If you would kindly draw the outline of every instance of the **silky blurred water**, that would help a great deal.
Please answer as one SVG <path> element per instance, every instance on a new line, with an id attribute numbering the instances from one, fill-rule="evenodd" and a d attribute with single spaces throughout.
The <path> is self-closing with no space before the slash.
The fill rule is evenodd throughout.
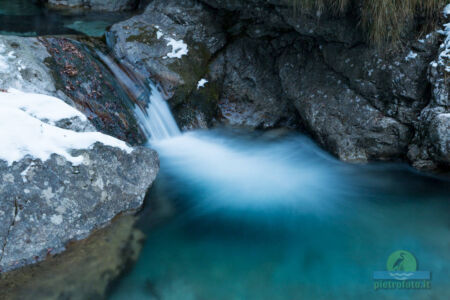
<path id="1" fill-rule="evenodd" d="M 449 279 L 450 255 L 449 181 L 435 177 L 421 175 L 403 164 L 348 165 L 338 161 L 318 148 L 309 138 L 298 134 L 259 134 L 216 130 L 194 132 L 152 143 L 161 156 L 161 172 L 151 191 L 149 201 L 167 202 L 174 206 L 175 216 L 155 228 L 150 222 L 151 204 L 142 214 L 140 226 L 148 235 L 140 260 L 118 283 L 111 293 L 110 299 L 256 299 L 450 299 Z M 409 250 L 418 259 L 419 270 L 432 271 L 431 290 L 374 290 L 372 271 L 385 270 L 388 256 L 397 249 Z"/>

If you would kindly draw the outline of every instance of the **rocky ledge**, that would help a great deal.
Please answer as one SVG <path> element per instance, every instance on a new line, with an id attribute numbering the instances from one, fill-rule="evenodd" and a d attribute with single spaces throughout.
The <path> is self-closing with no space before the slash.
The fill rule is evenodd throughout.
<path id="1" fill-rule="evenodd" d="M 125 212 L 134 212 L 142 206 L 145 195 L 158 172 L 158 158 L 154 151 L 144 148 L 137 148 L 129 154 L 117 148 L 97 144 L 91 149 L 74 151 L 73 155 L 83 157 L 83 163 L 77 166 L 58 155 L 53 155 L 45 162 L 27 157 L 9 166 L 5 162 L 0 160 L 0 225 L 0 267 L 2 272 L 8 271 L 44 260 L 47 256 L 62 252 L 68 242 L 86 238 L 94 230 L 109 224 L 114 217 Z"/>

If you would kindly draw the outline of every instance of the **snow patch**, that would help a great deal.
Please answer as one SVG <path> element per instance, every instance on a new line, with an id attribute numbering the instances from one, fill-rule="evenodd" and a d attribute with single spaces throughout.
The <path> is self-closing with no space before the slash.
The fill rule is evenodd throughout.
<path id="1" fill-rule="evenodd" d="M 450 14 L 450 4 L 449 4 L 444 8 L 444 12 L 443 13 L 445 17 L 448 17 Z"/>
<path id="2" fill-rule="evenodd" d="M 197 90 L 204 87 L 207 82 L 208 84 L 208 80 L 204 79 L 202 79 L 198 82 L 197 86 Z"/>
<path id="3" fill-rule="evenodd" d="M 157 30 L 157 39 L 159 40 L 164 34 L 160 29 L 160 27 L 158 26 L 154 26 Z"/>
<path id="4" fill-rule="evenodd" d="M 437 33 L 442 34 L 446 37 L 444 41 L 440 46 L 441 51 L 437 60 L 432 62 L 432 67 L 437 68 L 438 66 L 442 66 L 445 70 L 446 72 L 450 72 L 450 23 L 446 23 L 448 24 L 444 24 L 444 30 L 439 30 Z M 450 15 L 450 4 L 445 7 L 444 12 L 446 16 Z"/>
<path id="5" fill-rule="evenodd" d="M 165 38 L 167 42 L 167 46 L 171 46 L 172 48 L 172 52 L 168 53 L 164 58 L 180 58 L 184 55 L 188 55 L 188 45 L 182 40 L 176 40 L 172 38 Z"/>
<path id="6" fill-rule="evenodd" d="M 412 51 L 409 52 L 409 53 L 405 58 L 406 61 L 409 61 L 416 58 L 418 55 L 418 54 Z"/>
<path id="7" fill-rule="evenodd" d="M 86 120 L 85 116 L 75 109 L 58 98 L 40 94 L 25 93 L 10 88 L 9 92 L 0 92 L 0 134 L 2 144 L 0 148 L 0 159 L 5 161 L 10 165 L 14 162 L 28 156 L 45 161 L 54 153 L 64 157 L 68 161 L 75 165 L 81 164 L 83 160 L 82 156 L 75 157 L 70 154 L 73 149 L 88 149 L 97 142 L 110 146 L 119 148 L 129 153 L 133 150 L 125 142 L 98 132 L 77 132 L 57 127 L 53 124 L 61 119 L 77 117 L 82 120 Z"/>

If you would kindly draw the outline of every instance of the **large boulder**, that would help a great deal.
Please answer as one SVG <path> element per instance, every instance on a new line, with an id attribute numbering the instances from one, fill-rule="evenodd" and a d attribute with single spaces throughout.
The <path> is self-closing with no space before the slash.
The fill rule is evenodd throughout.
<path id="1" fill-rule="evenodd" d="M 412 127 L 421 111 L 429 101 L 429 83 L 426 76 L 428 65 L 433 59 L 438 47 L 438 40 L 433 33 L 420 41 L 413 41 L 401 49 L 382 52 L 378 49 L 363 44 L 349 48 L 337 43 L 325 43 L 321 48 L 325 63 L 337 73 L 343 76 L 348 83 L 350 88 L 367 99 L 371 104 L 385 114 L 398 120 Z"/>
<path id="2" fill-rule="evenodd" d="M 281 84 L 276 67 L 276 59 L 275 52 L 279 50 L 266 41 L 259 41 L 248 38 L 242 38 L 229 45 L 215 60 L 211 65 L 209 74 L 206 78 L 210 84 L 220 85 L 219 112 L 218 120 L 226 124 L 234 126 L 242 126 L 252 128 L 271 128 L 277 126 L 287 126 L 296 124 L 297 119 L 293 107 L 280 91 Z"/>
<path id="3" fill-rule="evenodd" d="M 212 58 L 225 44 L 225 34 L 221 27 L 221 23 L 211 9 L 196 1 L 190 0 L 172 0 L 166 1 L 156 0 L 151 2 L 142 14 L 112 26 L 108 35 L 108 42 L 114 54 L 122 63 L 133 66 L 131 68 L 145 78 L 150 78 L 161 84 L 161 88 L 175 110 L 176 117 L 180 120 L 179 116 L 190 109 L 185 106 L 201 107 L 205 113 L 215 112 L 216 103 L 209 96 L 213 98 L 215 93 L 211 92 L 206 98 L 189 97 L 197 91 L 198 84 L 206 72 L 209 63 Z M 178 113 L 181 109 L 182 113 Z"/>
<path id="4" fill-rule="evenodd" d="M 68 242 L 85 238 L 94 230 L 109 224 L 114 217 L 122 213 L 135 211 L 141 207 L 146 193 L 158 173 L 158 160 L 155 152 L 145 148 L 138 148 L 129 154 L 119 149 L 97 144 L 93 149 L 73 151 L 73 155 L 82 156 L 84 162 L 77 167 L 63 157 L 54 154 L 46 161 L 30 158 L 25 158 L 9 166 L 5 161 L 0 161 L 0 222 L 0 268 L 2 272 L 18 268 L 44 260 L 49 255 L 63 251 Z"/>
<path id="5" fill-rule="evenodd" d="M 48 0 L 48 5 L 52 8 L 78 8 L 89 9 L 99 11 L 122 11 L 135 9 L 139 5 L 139 0 Z"/>
<path id="6" fill-rule="evenodd" d="M 286 50 L 279 60 L 279 69 L 282 87 L 288 97 L 295 105 L 307 129 L 319 142 L 323 146 L 342 160 L 354 162 L 365 162 L 372 159 L 380 159 L 385 160 L 400 157 L 404 154 L 412 134 L 409 128 L 393 118 L 386 116 L 379 110 L 371 105 L 369 101 L 349 87 L 345 78 L 329 70 L 322 61 L 318 53 L 310 53 L 306 58 L 298 53 L 305 53 L 300 44 L 297 48 L 293 47 Z"/>
<path id="7" fill-rule="evenodd" d="M 87 238 L 94 230 L 109 224 L 117 215 L 138 210 L 143 204 L 143 200 L 159 169 L 159 162 L 156 152 L 147 148 L 131 148 L 122 141 L 94 131 L 87 118 L 82 114 L 59 99 L 40 94 L 19 92 L 14 89 L 0 94 L 0 131 L 2 138 L 2 147 L 0 151 L 0 250 L 0 272 L 5 272 L 44 260 L 48 255 L 60 253 L 68 242 Z"/>

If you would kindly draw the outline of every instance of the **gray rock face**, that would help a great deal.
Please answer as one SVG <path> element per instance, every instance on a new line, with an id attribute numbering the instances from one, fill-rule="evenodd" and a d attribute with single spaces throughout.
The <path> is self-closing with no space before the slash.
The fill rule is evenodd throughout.
<path id="1" fill-rule="evenodd" d="M 243 38 L 229 45 L 225 51 L 212 64 L 209 77 L 211 81 L 221 81 L 222 91 L 219 102 L 220 120 L 230 125 L 237 126 L 244 126 L 254 128 L 270 128 L 279 125 L 287 125 L 296 123 L 295 115 L 292 111 L 293 109 L 280 89 L 281 83 L 277 75 L 276 60 L 273 54 L 277 50 L 269 43 L 265 41 L 258 41 L 248 38 Z"/>
<path id="2" fill-rule="evenodd" d="M 0 60 L 2 64 L 0 75 L 0 88 L 4 89 L 11 88 L 19 89 L 25 92 L 33 92 L 46 94 L 54 96 L 58 96 L 67 102 L 69 97 L 64 97 L 62 93 L 58 93 L 55 85 L 55 81 L 49 68 L 45 65 L 44 61 L 50 57 L 50 55 L 45 47 L 41 44 L 37 38 L 27 38 L 8 36 L 0 36 Z"/>
<path id="3" fill-rule="evenodd" d="M 118 11 L 131 10 L 137 7 L 139 0 L 48 0 L 48 4 L 50 7 L 61 8 L 66 8 L 64 7 L 73 8 L 84 8 L 93 10 L 104 11 Z"/>
<path id="4" fill-rule="evenodd" d="M 450 166 L 450 102 L 449 98 L 450 92 L 450 84 L 448 77 L 450 58 L 448 54 L 450 50 L 450 37 L 447 36 L 441 46 L 436 59 L 429 64 L 428 75 L 428 79 L 431 84 L 431 98 L 429 103 L 422 111 L 419 117 L 419 121 L 416 125 L 416 134 L 409 148 L 408 154 L 408 158 L 413 162 L 413 166 L 422 169 L 430 169 L 441 168 L 448 169 Z M 450 21 L 449 17 L 446 21 Z"/>
<path id="5" fill-rule="evenodd" d="M 152 150 L 144 148 L 136 148 L 130 155 L 117 148 L 96 144 L 92 150 L 75 150 L 72 155 L 83 155 L 83 163 L 76 167 L 62 157 L 55 154 L 45 162 L 25 158 L 8 166 L 5 161 L 0 161 L 0 225 L 0 269 L 4 272 L 44 260 L 47 255 L 62 252 L 69 241 L 86 238 L 93 230 L 107 225 L 115 216 L 124 212 L 137 210 L 142 206 L 145 194 L 156 176 L 159 169 L 157 154 Z"/>
<path id="6" fill-rule="evenodd" d="M 280 58 L 280 75 L 283 88 L 286 92 L 288 98 L 292 100 L 307 128 L 325 148 L 332 152 L 342 160 L 353 162 L 363 162 L 373 159 L 385 160 L 403 156 L 412 135 L 411 129 L 396 120 L 386 116 L 376 108 L 371 105 L 367 100 L 348 86 L 344 78 L 326 68 L 320 58 L 309 58 L 302 68 L 294 51 L 288 51 Z"/>
<path id="7" fill-rule="evenodd" d="M 353 47 L 349 49 L 339 44 L 333 43 L 324 44 L 322 53 L 325 63 L 337 73 L 343 76 L 351 88 L 364 97 L 375 107 L 388 116 L 395 118 L 401 122 L 412 126 L 417 117 L 429 101 L 427 91 L 429 84 L 426 78 L 428 64 L 436 53 L 438 39 L 431 34 L 423 43 L 415 42 L 401 51 L 396 50 L 389 53 L 382 53 L 378 50 L 364 45 Z"/>
<path id="8" fill-rule="evenodd" d="M 190 95 L 195 92 L 199 81 L 206 72 L 208 64 L 214 54 L 225 45 L 225 33 L 221 30 L 220 22 L 211 10 L 196 1 L 188 0 L 171 0 L 167 1 L 157 0 L 151 2 L 143 14 L 112 26 L 108 39 L 116 57 L 123 62 L 132 65 L 132 68 L 147 78 L 151 78 L 160 83 L 167 97 L 171 99 L 171 103 L 177 113 L 177 106 L 187 102 L 191 102 Z M 204 106 L 206 112 L 215 109 L 206 101 L 198 101 L 192 106 Z"/>
<path id="9" fill-rule="evenodd" d="M 295 13 L 291 7 L 278 6 L 277 8 L 278 12 L 286 22 L 288 24 L 297 32 L 301 35 L 307 37 L 311 37 L 318 40 L 329 43 L 334 43 L 332 42 L 343 44 L 349 47 L 363 42 L 363 38 L 359 30 L 355 30 L 358 25 L 357 21 L 349 18 L 336 18 L 329 16 L 324 12 L 324 15 L 317 15 L 314 11 L 314 14 L 310 12 Z"/>

